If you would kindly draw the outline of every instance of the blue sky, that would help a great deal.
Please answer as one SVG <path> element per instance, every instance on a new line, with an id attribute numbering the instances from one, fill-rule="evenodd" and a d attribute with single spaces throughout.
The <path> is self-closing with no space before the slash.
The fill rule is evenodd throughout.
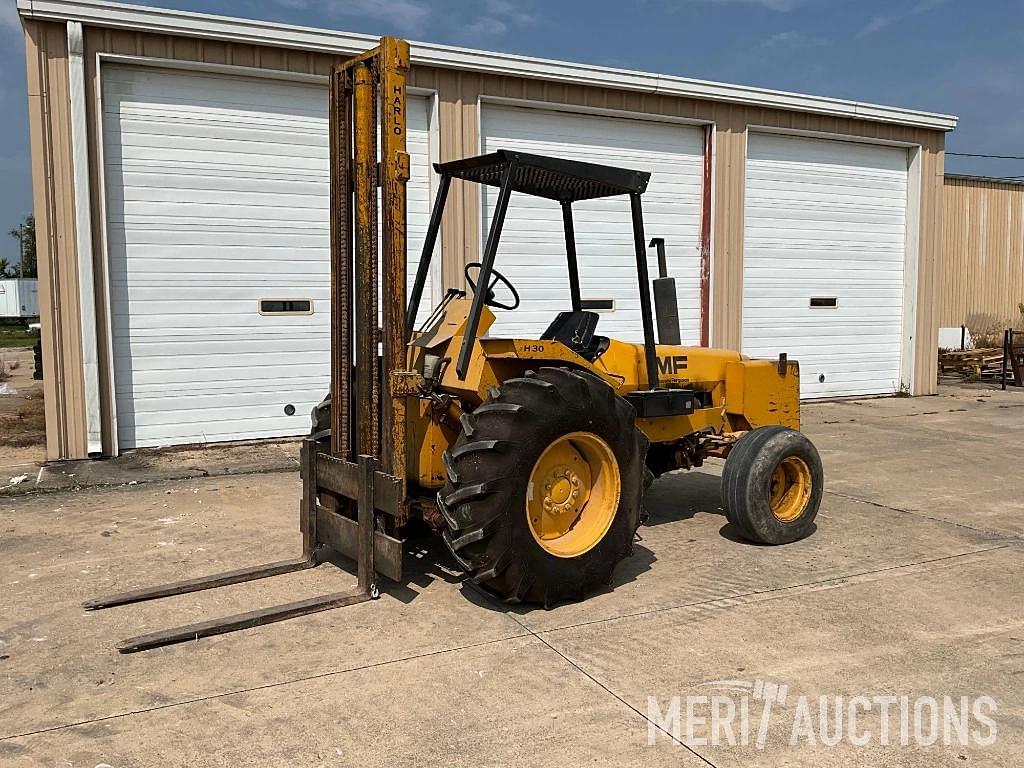
<path id="1" fill-rule="evenodd" d="M 154 5 L 376 34 L 397 34 L 408 38 L 811 93 L 958 114 L 960 127 L 947 138 L 948 151 L 1024 156 L 1024 2 L 1016 0 L 593 0 L 162 0 Z M 6 232 L 31 210 L 23 40 L 13 0 L 0 0 L 0 175 L 0 232 Z M 947 171 L 998 176 L 1024 175 L 1024 162 L 947 157 Z M 0 236 L 0 257 L 16 257 L 15 240 Z"/>

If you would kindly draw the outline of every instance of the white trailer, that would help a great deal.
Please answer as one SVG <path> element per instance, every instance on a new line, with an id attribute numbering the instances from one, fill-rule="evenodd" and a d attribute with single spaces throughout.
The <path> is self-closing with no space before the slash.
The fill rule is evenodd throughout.
<path id="1" fill-rule="evenodd" d="M 11 278 L 9 279 L 0 279 L 0 319 L 24 318 L 39 317 L 38 295 L 38 280 L 34 278 Z"/>

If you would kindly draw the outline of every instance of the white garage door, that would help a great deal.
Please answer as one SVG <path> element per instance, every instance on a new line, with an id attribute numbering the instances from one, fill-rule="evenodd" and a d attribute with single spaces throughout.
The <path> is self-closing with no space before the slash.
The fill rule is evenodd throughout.
<path id="1" fill-rule="evenodd" d="M 699 228 L 704 130 L 677 124 L 486 104 L 482 117 L 482 141 L 485 152 L 508 149 L 653 172 L 643 200 L 646 237 L 665 237 L 669 272 L 676 278 L 683 342 L 699 342 Z M 495 265 L 518 288 L 523 305 L 514 312 L 500 312 L 492 335 L 531 337 L 543 332 L 559 311 L 570 309 L 561 209 L 554 201 L 512 194 Z M 573 206 L 582 298 L 614 300 L 614 311 L 601 314 L 597 332 L 626 340 L 643 341 L 629 197 L 578 202 Z M 485 187 L 486 225 L 490 219 L 498 191 Z M 657 258 L 652 248 L 648 262 L 651 277 L 657 277 Z"/>
<path id="2" fill-rule="evenodd" d="M 329 388 L 329 199 L 326 88 L 287 81 L 155 69 L 105 66 L 103 70 L 103 142 L 118 440 L 121 448 L 296 435 L 308 431 L 310 409 Z M 408 115 L 412 179 L 409 185 L 409 251 L 417 259 L 431 202 L 426 99 L 410 97 Z M 277 315 L 261 312 L 261 299 L 310 300 L 312 313 Z"/>
<path id="3" fill-rule="evenodd" d="M 754 357 L 774 357 L 783 351 L 801 363 L 801 395 L 807 398 L 888 393 L 898 390 L 901 378 L 902 334 L 908 154 L 904 149 L 855 143 L 751 133 L 747 152 L 744 263 L 743 352 Z"/>

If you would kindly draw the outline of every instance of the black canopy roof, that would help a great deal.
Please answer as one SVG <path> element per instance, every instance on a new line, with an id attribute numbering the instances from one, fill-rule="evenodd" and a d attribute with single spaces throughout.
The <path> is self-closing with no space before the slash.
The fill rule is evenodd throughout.
<path id="1" fill-rule="evenodd" d="M 437 172 L 466 180 L 500 187 L 502 177 L 509 163 L 516 161 L 510 187 L 515 191 L 563 202 L 569 202 L 634 193 L 643 193 L 646 189 L 651 173 L 596 164 L 542 156 L 507 150 L 499 150 L 493 153 L 435 165 Z"/>

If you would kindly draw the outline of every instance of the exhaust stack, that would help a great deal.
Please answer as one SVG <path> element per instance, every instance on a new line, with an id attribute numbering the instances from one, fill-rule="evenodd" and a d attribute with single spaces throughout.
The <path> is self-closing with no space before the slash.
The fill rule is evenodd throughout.
<path id="1" fill-rule="evenodd" d="M 658 338 L 660 345 L 681 345 L 679 317 L 675 279 L 668 276 L 664 237 L 651 238 L 649 246 L 657 248 L 659 277 L 653 280 L 653 290 Z"/>

